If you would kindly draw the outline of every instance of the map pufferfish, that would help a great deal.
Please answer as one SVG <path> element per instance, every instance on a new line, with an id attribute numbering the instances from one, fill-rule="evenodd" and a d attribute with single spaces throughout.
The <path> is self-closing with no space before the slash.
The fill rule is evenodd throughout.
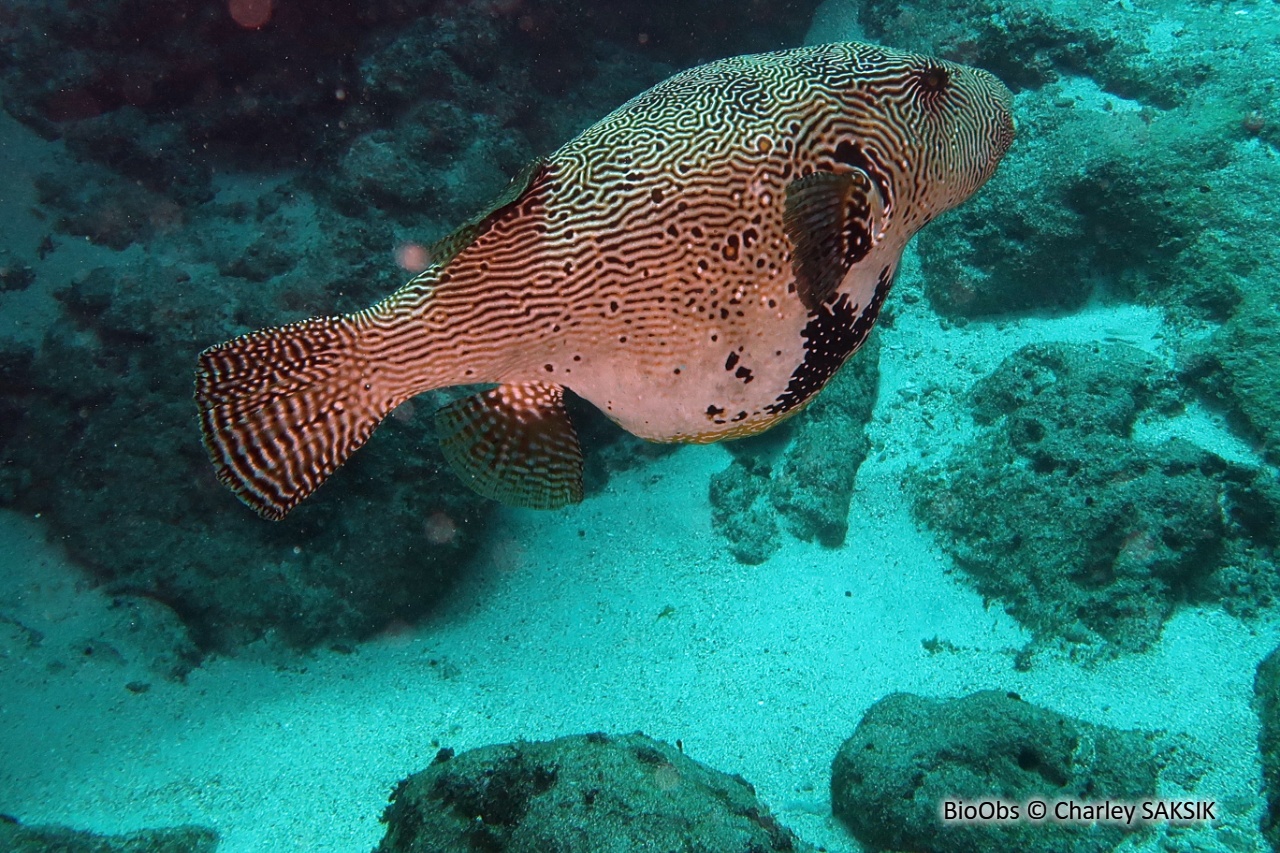
<path id="1" fill-rule="evenodd" d="M 889 291 L 904 245 L 928 221 L 966 199 L 988 179 L 1014 138 L 1010 92 L 989 73 L 933 58 L 857 43 L 837 43 L 715 61 L 677 74 L 632 99 L 550 156 L 530 164 L 488 209 L 432 248 L 430 267 L 369 309 L 252 332 L 204 351 L 199 358 L 196 393 L 205 444 L 222 482 L 263 517 L 279 520 L 337 469 L 397 405 L 428 390 L 461 385 L 497 385 L 445 406 L 436 416 L 442 449 L 461 477 L 480 493 L 514 505 L 551 509 L 582 500 L 582 453 L 563 398 L 567 387 L 633 434 L 653 441 L 703 443 L 760 433 L 801 410 L 866 338 Z"/>

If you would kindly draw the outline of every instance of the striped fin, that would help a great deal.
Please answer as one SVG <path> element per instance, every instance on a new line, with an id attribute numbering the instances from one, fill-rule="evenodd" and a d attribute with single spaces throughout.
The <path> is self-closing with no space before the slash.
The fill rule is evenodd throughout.
<path id="1" fill-rule="evenodd" d="M 537 382 L 505 385 L 455 401 L 437 411 L 436 420 L 442 451 L 463 480 L 480 494 L 514 506 L 542 509 L 554 509 L 583 500 L 582 472 L 583 461 L 578 439 L 564 404 L 564 394 L 562 386 Z"/>
<path id="2" fill-rule="evenodd" d="M 849 268 L 868 254 L 872 247 L 874 221 L 878 216 L 877 192 L 871 179 L 863 170 L 857 169 L 850 173 L 817 172 L 795 180 L 787 187 L 784 228 L 793 245 L 798 292 L 807 309 L 814 311 L 834 294 Z"/>
<path id="3" fill-rule="evenodd" d="M 200 355 L 195 393 L 205 445 L 220 481 L 260 515 L 271 520 L 281 519 L 300 501 L 312 492 L 364 443 L 394 403 L 366 373 L 356 353 L 356 328 L 349 319 L 321 318 L 252 333 L 208 349 Z"/>

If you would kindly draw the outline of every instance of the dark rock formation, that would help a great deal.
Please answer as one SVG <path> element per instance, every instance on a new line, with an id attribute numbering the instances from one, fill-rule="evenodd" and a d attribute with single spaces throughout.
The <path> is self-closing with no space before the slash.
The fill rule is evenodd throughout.
<path id="1" fill-rule="evenodd" d="M 1258 742 L 1267 808 L 1261 819 L 1261 831 L 1273 850 L 1280 851 L 1280 647 L 1268 655 L 1257 668 L 1254 685 L 1254 702 L 1260 724 Z"/>
<path id="2" fill-rule="evenodd" d="M 0 815 L 0 848 L 10 853 L 135 853 L 214 853 L 218 844 L 218 834 L 211 829 L 190 826 L 169 829 L 147 830 L 121 835 L 102 835 L 51 825 L 26 826 L 8 815 Z"/>
<path id="3" fill-rule="evenodd" d="M 1016 695 L 987 690 L 954 700 L 937 700 L 904 693 L 891 694 L 873 705 L 837 754 L 832 769 L 832 809 L 862 844 L 877 850 L 928 850 L 937 853 L 983 853 L 987 851 L 1025 851 L 1037 853 L 1081 853 L 1114 849 L 1131 829 L 1114 824 L 1080 825 L 1051 820 L 1036 824 L 1025 820 L 994 825 L 942 823 L 941 810 L 944 799 L 974 802 L 993 799 L 1020 806 L 1033 797 L 1052 805 L 1059 798 L 1087 802 L 1148 799 L 1155 793 L 1159 762 L 1151 734 L 1117 731 L 1069 718 L 1020 700 Z"/>
<path id="4" fill-rule="evenodd" d="M 776 512 L 769 501 L 771 468 L 758 460 L 754 454 L 745 451 L 724 470 L 712 476 L 709 494 L 714 529 L 727 540 L 729 551 L 738 561 L 750 565 L 764 563 L 780 546 Z M 791 431 L 787 430 L 780 437 L 785 438 Z"/>
<path id="5" fill-rule="evenodd" d="M 356 4 L 324 0 L 274 5 L 264 20 L 236 18 L 237 3 L 131 0 L 85 7 L 18 2 L 0 20 L 7 61 L 0 66 L 5 108 L 46 136 L 66 135 L 80 144 L 85 155 L 188 200 L 208 191 L 208 156 L 233 158 L 260 167 L 267 161 L 299 162 L 336 148 L 367 129 L 386 125 L 394 113 L 429 90 L 434 99 L 456 102 L 457 88 L 493 84 L 486 103 L 500 114 L 516 104 L 528 116 L 537 115 L 540 101 L 560 96 L 596 73 L 597 45 L 607 45 L 610 53 L 633 50 L 661 63 L 688 65 L 718 56 L 792 46 L 801 40 L 816 2 L 756 2 L 745 8 L 728 0 L 696 4 L 627 2 L 603 8 L 582 0 L 545 0 L 536 3 L 444 2 L 440 0 L 377 0 Z M 380 52 L 396 62 L 368 64 Z"/>
<path id="6" fill-rule="evenodd" d="M 726 444 L 735 458 L 728 468 L 713 477 L 710 492 L 715 529 L 728 540 L 729 549 L 739 561 L 752 565 L 763 562 L 781 546 L 777 537 L 778 522 L 798 538 L 832 548 L 843 545 L 856 474 L 870 447 L 864 431 L 874 406 L 879 376 L 878 368 L 879 346 L 875 333 L 799 416 L 761 436 Z"/>
<path id="7" fill-rule="evenodd" d="M 457 755 L 443 749 L 429 768 L 399 783 L 383 818 L 389 827 L 377 853 L 469 853 L 480 850 L 514 853 L 594 853 L 598 851 L 690 851 L 694 853 L 757 853 L 811 850 L 771 816 L 747 781 L 706 768 L 665 743 L 637 734 L 615 737 L 593 734 L 540 742 L 523 742 L 485 747 Z"/>
<path id="8" fill-rule="evenodd" d="M 35 272 L 31 265 L 21 258 L 17 257 L 8 249 L 0 248 L 0 292 L 24 290 L 30 286 L 35 279 Z"/>
<path id="9" fill-rule="evenodd" d="M 1275 344 L 1280 335 L 1280 279 L 1272 279 L 1268 285 L 1251 289 L 1231 319 L 1217 331 L 1207 343 L 1195 349 L 1187 359 L 1186 370 L 1188 377 L 1210 396 L 1236 415 L 1244 432 L 1257 438 L 1270 463 L 1280 464 L 1280 353 Z"/>

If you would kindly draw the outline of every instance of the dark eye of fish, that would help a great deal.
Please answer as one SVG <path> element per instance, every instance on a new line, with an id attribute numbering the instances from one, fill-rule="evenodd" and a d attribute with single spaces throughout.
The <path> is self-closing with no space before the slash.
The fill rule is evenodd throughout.
<path id="1" fill-rule="evenodd" d="M 872 330 L 907 241 L 934 216 L 962 202 L 986 181 L 1012 141 L 1011 95 L 994 77 L 976 69 L 865 44 L 841 43 L 723 60 L 681 72 L 626 103 L 550 156 L 531 163 L 491 205 L 431 249 L 432 266 L 368 310 L 256 331 L 208 349 L 200 357 L 195 393 L 205 445 L 221 481 L 264 518 L 281 519 L 358 450 L 393 407 L 425 391 L 459 384 L 496 386 L 446 405 L 435 417 L 442 450 L 464 481 L 481 493 L 514 505 L 551 509 L 582 500 L 582 452 L 564 400 L 569 389 L 636 435 L 658 442 L 709 442 L 756 434 L 801 411 Z"/>
<path id="2" fill-rule="evenodd" d="M 924 68 L 918 75 L 919 86 L 922 93 L 929 95 L 939 94 L 945 91 L 950 81 L 950 74 L 946 69 L 940 66 L 935 65 Z"/>

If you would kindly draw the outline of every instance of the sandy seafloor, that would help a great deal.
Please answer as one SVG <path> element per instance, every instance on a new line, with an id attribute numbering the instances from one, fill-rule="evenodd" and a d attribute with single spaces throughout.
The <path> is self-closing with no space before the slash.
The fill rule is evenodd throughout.
<path id="1" fill-rule="evenodd" d="M 1135 836 L 1131 849 L 1246 850 L 1261 846 L 1257 722 L 1250 706 L 1255 665 L 1280 639 L 1280 619 L 1244 623 L 1212 607 L 1181 609 L 1152 652 L 1085 667 L 1055 653 L 1039 654 L 1030 672 L 1015 672 L 1012 657 L 1029 636 L 997 606 L 987 607 L 909 514 L 901 483 L 904 467 L 940 453 L 966 434 L 963 393 L 1007 355 L 1028 341 L 1120 339 L 1167 356 L 1160 317 L 1147 309 L 1095 306 L 1066 319 L 1028 319 L 944 328 L 922 302 L 906 303 L 914 275 L 908 262 L 896 295 L 897 323 L 883 330 L 882 385 L 871 431 L 875 449 L 860 471 L 847 542 L 835 551 L 791 540 L 766 564 L 750 567 L 735 562 L 711 529 L 707 479 L 729 462 L 723 447 L 693 447 L 611 478 L 607 491 L 563 512 L 502 511 L 488 548 L 463 572 L 465 581 L 427 622 L 397 629 L 348 653 L 324 651 L 288 663 L 252 657 L 209 660 L 182 684 L 166 682 L 123 660 L 85 659 L 75 648 L 109 621 L 108 600 L 45 538 L 40 519 L 0 514 L 0 611 L 43 632 L 42 653 L 0 655 L 0 810 L 29 823 L 56 822 L 106 833 L 193 822 L 213 827 L 222 835 L 221 851 L 361 851 L 378 843 L 380 811 L 396 781 L 426 766 L 441 745 L 456 748 L 593 731 L 646 733 L 682 745 L 691 757 L 749 780 L 786 825 L 833 852 L 858 847 L 829 814 L 830 759 L 872 702 L 896 690 L 949 698 L 988 688 L 1015 691 L 1032 703 L 1108 726 L 1184 733 L 1206 771 L 1195 794 L 1222 803 L 1220 826 Z M 1148 434 L 1175 431 L 1229 458 L 1250 457 L 1209 412 L 1193 411 L 1175 421 L 1142 424 Z M 37 287 L 5 298 L 6 323 L 38 329 L 43 296 Z M 41 146 L 4 121 L 6 160 L 30 164 Z M 20 215 L 28 203 L 18 180 L 4 191 L 14 239 L 24 239 Z M 936 636 L 957 650 L 927 653 L 921 642 Z M 941 386 L 924 408 L 919 390 L 928 382 Z M 68 276 L 74 273 L 74 250 L 58 250 Z M 125 689 L 135 678 L 153 682 L 145 694 Z M 50 670 L 50 655 L 72 663 Z"/>

